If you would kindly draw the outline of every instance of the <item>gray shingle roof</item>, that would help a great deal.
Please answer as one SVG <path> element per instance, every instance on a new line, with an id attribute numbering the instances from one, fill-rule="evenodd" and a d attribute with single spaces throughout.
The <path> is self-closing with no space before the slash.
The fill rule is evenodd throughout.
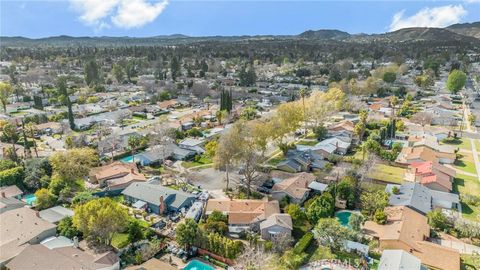
<path id="1" fill-rule="evenodd" d="M 187 200 L 196 198 L 193 195 L 180 191 L 165 187 L 161 185 L 157 185 L 148 183 L 132 183 L 121 193 L 123 194 L 149 203 L 158 206 L 160 203 L 160 197 L 163 196 L 164 202 L 168 205 L 173 207 L 178 208 Z"/>
<path id="2" fill-rule="evenodd" d="M 405 183 L 399 187 L 399 194 L 391 194 L 389 200 L 389 205 L 400 206 L 408 206 L 421 212 L 425 214 L 431 211 L 432 199 L 431 190 L 425 187 L 418 183 Z"/>

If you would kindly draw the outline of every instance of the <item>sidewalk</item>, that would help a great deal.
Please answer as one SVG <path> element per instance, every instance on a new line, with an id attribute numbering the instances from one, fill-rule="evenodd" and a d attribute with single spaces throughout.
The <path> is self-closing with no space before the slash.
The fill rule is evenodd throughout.
<path id="1" fill-rule="evenodd" d="M 474 139 L 469 138 L 470 141 L 472 150 L 472 154 L 474 159 L 477 175 L 477 177 L 479 180 L 480 182 L 480 166 L 479 155 L 476 148 L 474 140 Z"/>

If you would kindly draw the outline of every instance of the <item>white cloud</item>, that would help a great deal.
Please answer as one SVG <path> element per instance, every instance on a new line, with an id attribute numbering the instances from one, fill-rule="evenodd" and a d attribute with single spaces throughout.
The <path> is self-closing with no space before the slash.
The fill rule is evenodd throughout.
<path id="1" fill-rule="evenodd" d="M 390 31 L 394 31 L 399 29 L 411 27 L 444 27 L 460 22 L 460 19 L 467 14 L 467 12 L 462 5 L 448 5 L 432 8 L 427 7 L 422 9 L 415 14 L 409 17 L 404 17 L 405 10 L 398 12 L 393 16 L 392 21 L 390 25 Z"/>
<path id="2" fill-rule="evenodd" d="M 116 15 L 112 17 L 112 21 L 117 27 L 128 28 L 140 27 L 152 21 L 161 14 L 168 4 L 168 0 L 164 0 L 155 4 L 151 4 L 143 0 L 123 0 L 119 7 Z"/>
<path id="3" fill-rule="evenodd" d="M 155 3 L 151 3 L 146 0 L 70 0 L 73 8 L 80 14 L 79 19 L 86 25 L 95 27 L 96 32 L 102 29 L 110 27 L 110 22 L 113 22 L 114 25 L 121 28 L 128 28 L 139 27 L 153 21 L 161 14 L 168 4 L 168 0 L 160 0 L 160 2 Z"/>

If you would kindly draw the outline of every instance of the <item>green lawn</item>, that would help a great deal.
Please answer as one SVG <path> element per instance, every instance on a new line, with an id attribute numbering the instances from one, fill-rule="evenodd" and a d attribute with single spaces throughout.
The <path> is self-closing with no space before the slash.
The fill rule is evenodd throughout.
<path id="1" fill-rule="evenodd" d="M 312 262 L 325 259 L 336 259 L 344 262 L 348 262 L 354 266 L 359 266 L 361 257 L 355 254 L 342 251 L 338 251 L 334 253 L 327 247 L 321 246 L 316 245 L 318 244 L 313 244 L 308 248 L 307 248 L 306 252 L 309 256 L 308 257 L 308 262 Z"/>
<path id="2" fill-rule="evenodd" d="M 377 164 L 373 169 L 368 176 L 373 179 L 385 182 L 392 183 L 400 184 L 404 182 L 403 178 L 406 171 L 406 169 L 383 164 Z"/>
<path id="3" fill-rule="evenodd" d="M 309 141 L 311 140 L 301 140 L 296 144 L 299 145 L 313 146 L 315 145 L 319 142 L 315 140 Z"/>
<path id="4" fill-rule="evenodd" d="M 126 247 L 129 243 L 128 238 L 128 233 L 117 233 L 113 236 L 111 245 L 116 248 L 119 249 Z"/>
<path id="5" fill-rule="evenodd" d="M 474 139 L 474 144 L 477 151 L 478 152 L 480 152 L 480 140 L 476 139 Z"/>
<path id="6" fill-rule="evenodd" d="M 199 166 L 210 164 L 214 163 L 213 162 L 211 159 L 203 155 L 202 155 L 200 159 L 197 161 L 186 161 L 182 162 L 182 166 L 185 168 L 189 168 Z"/>
<path id="7" fill-rule="evenodd" d="M 476 169 L 473 157 L 470 153 L 464 153 L 460 154 L 461 158 L 460 159 L 455 161 L 454 166 L 456 168 L 469 173 L 476 174 Z"/>
<path id="8" fill-rule="evenodd" d="M 451 139 L 446 139 L 442 140 L 442 143 L 445 144 L 454 146 L 460 148 L 460 149 L 471 150 L 471 146 L 470 139 L 466 138 L 459 138 L 453 139 L 455 138 L 449 138 Z"/>
<path id="9" fill-rule="evenodd" d="M 470 176 L 459 174 L 457 176 L 454 180 L 453 188 L 453 192 L 457 193 L 461 195 L 464 194 L 468 194 L 478 196 L 480 193 L 480 182 L 477 178 Z M 462 216 L 468 219 L 476 221 L 480 221 L 480 206 L 470 205 L 462 202 Z"/>
<path id="10" fill-rule="evenodd" d="M 285 159 L 283 155 L 284 154 L 280 154 L 280 155 L 274 157 L 267 161 L 267 164 L 272 166 L 276 166 L 277 165 Z"/>

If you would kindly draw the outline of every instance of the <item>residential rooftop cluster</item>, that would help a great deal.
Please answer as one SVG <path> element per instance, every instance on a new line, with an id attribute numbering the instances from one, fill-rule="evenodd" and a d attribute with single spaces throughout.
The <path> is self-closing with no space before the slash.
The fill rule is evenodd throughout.
<path id="1" fill-rule="evenodd" d="M 306 40 L 288 55 L 279 55 L 260 39 L 257 50 L 244 50 L 242 41 L 227 52 L 206 49 L 218 45 L 207 43 L 172 46 L 96 48 L 86 47 L 45 47 L 1 49 L 0 116 L 0 267 L 11 270 L 118 269 L 281 269 L 437 269 L 452 270 L 480 268 L 480 137 L 477 129 L 480 125 L 480 70 L 478 46 L 420 45 L 416 54 L 385 42 L 385 52 L 372 55 L 351 50 L 343 56 L 332 50 L 307 53 L 310 42 Z"/>

